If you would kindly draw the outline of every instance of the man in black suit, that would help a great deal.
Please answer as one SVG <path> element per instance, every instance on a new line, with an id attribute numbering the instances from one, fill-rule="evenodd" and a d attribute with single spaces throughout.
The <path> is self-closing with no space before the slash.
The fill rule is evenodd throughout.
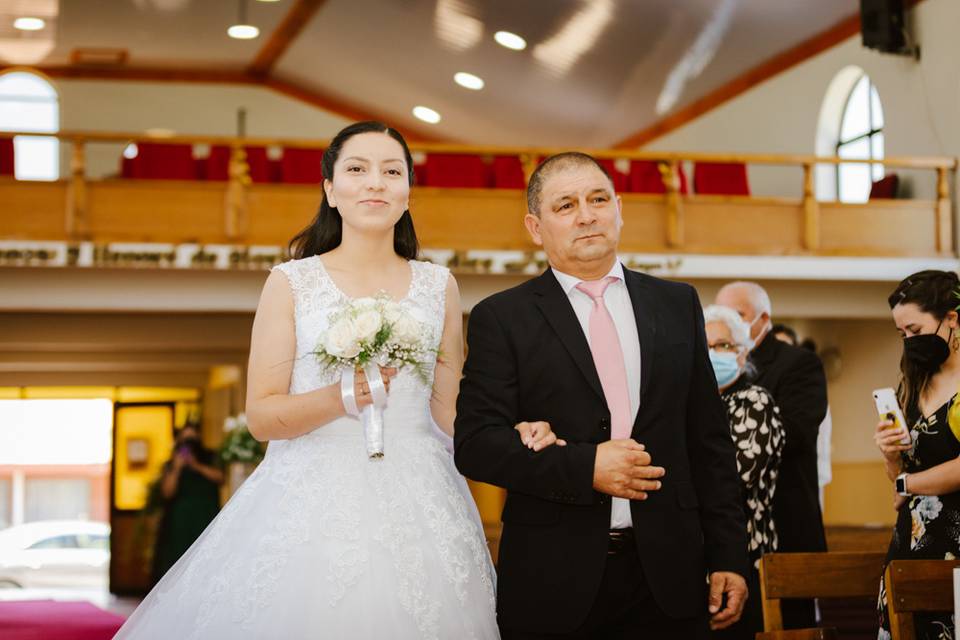
<path id="1" fill-rule="evenodd" d="M 759 373 L 754 383 L 769 390 L 779 407 L 786 435 L 772 512 L 779 540 L 778 552 L 826 552 L 826 543 L 819 500 L 817 453 L 818 430 L 827 412 L 827 392 L 825 375 L 819 358 L 811 351 L 784 343 L 771 334 L 772 310 L 768 294 L 760 285 L 750 282 L 734 282 L 723 287 L 717 295 L 716 303 L 735 309 L 745 321 L 751 324 L 751 337 L 755 344 L 750 356 Z M 813 600 L 782 603 L 785 628 L 815 627 Z"/>
<path id="2" fill-rule="evenodd" d="M 620 202 L 609 177 L 591 156 L 567 152 L 544 160 L 530 179 L 525 223 L 535 243 L 544 248 L 551 267 L 538 278 L 483 300 L 472 309 L 468 331 L 469 350 L 457 405 L 455 452 L 457 467 L 468 477 L 507 488 L 498 566 L 498 620 L 504 640 L 542 638 L 701 638 L 710 626 L 722 628 L 738 620 L 746 596 L 747 544 L 733 444 L 707 352 L 701 308 L 694 288 L 623 269 L 616 253 L 622 223 Z M 534 452 L 517 438 L 513 428 L 520 422 L 546 422 L 565 443 Z"/>

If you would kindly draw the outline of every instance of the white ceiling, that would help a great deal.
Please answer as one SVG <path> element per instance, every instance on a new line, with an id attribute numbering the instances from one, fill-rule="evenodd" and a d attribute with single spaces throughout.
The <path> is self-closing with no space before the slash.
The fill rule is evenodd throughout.
<path id="1" fill-rule="evenodd" d="M 378 114 L 399 126 L 429 127 L 412 118 L 411 107 L 422 103 L 439 111 L 444 119 L 430 130 L 447 139 L 490 144 L 608 146 L 674 112 L 757 65 L 857 12 L 858 0 L 498 0 L 327 0 L 275 66 L 272 75 Z M 261 28 L 260 38 L 243 42 L 227 38 L 226 27 L 235 21 L 239 3 L 233 0 L 60 0 L 53 50 L 39 64 L 68 65 L 71 51 L 80 47 L 115 47 L 129 50 L 128 66 L 243 70 L 293 4 L 293 0 L 268 3 L 248 0 L 249 21 Z M 492 33 L 503 28 L 526 37 L 528 48 L 517 53 L 498 46 Z M 483 77 L 487 87 L 476 93 L 452 83 L 456 71 L 467 71 Z M 676 77 L 674 106 L 661 114 L 654 110 L 672 71 Z"/>

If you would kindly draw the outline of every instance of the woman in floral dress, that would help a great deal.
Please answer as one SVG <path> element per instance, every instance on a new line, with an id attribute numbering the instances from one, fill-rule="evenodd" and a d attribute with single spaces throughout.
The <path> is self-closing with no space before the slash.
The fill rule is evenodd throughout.
<path id="1" fill-rule="evenodd" d="M 886 559 L 952 559 L 960 556 L 960 426 L 949 417 L 960 407 L 954 408 L 960 386 L 960 335 L 957 312 L 959 279 L 955 273 L 931 270 L 913 274 L 900 283 L 888 300 L 897 329 L 904 340 L 899 397 L 909 429 L 884 419 L 877 426 L 875 440 L 885 458 L 887 474 L 895 487 L 895 505 L 899 514 Z M 917 639 L 952 640 L 956 637 L 953 618 L 949 613 L 916 615 Z M 881 579 L 878 607 L 880 619 L 879 640 L 890 638 L 886 586 Z M 899 443 L 908 433 L 910 444 Z"/>

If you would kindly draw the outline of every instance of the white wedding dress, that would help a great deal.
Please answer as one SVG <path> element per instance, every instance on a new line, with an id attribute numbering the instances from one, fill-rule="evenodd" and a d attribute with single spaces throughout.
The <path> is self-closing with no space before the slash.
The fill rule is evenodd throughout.
<path id="1" fill-rule="evenodd" d="M 437 639 L 498 638 L 493 570 L 476 507 L 430 414 L 431 389 L 412 372 L 402 371 L 393 379 L 384 416 L 385 458 L 368 460 L 361 423 L 354 417 L 341 417 L 299 438 L 270 442 L 265 458 L 202 535 L 151 592 L 118 633 L 116 638 L 197 639 Z M 297 351 L 289 392 L 298 395 L 339 381 L 339 373 L 322 369 L 311 353 L 326 325 L 328 314 L 349 300 L 332 281 L 317 256 L 275 266 L 287 276 L 294 295 Z M 412 283 L 403 304 L 432 329 L 437 347 L 442 330 L 447 269 L 429 263 L 411 261 Z"/>

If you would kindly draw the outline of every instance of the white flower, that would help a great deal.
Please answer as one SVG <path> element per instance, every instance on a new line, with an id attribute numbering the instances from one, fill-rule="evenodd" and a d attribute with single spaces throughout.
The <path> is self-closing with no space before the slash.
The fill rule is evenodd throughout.
<path id="1" fill-rule="evenodd" d="M 360 348 L 358 337 L 358 331 L 353 322 L 348 318 L 342 318 L 329 328 L 324 339 L 324 348 L 328 354 L 336 357 L 347 358 L 352 358 L 359 354 Z"/>
<path id="2" fill-rule="evenodd" d="M 407 314 L 403 306 L 398 303 L 389 300 L 384 306 L 383 313 L 384 320 L 388 323 L 392 324 L 396 323 L 399 319 Z"/>
<path id="3" fill-rule="evenodd" d="M 935 496 L 923 496 L 915 507 L 916 512 L 927 522 L 929 522 L 937 518 L 942 509 L 942 502 Z"/>
<path id="4" fill-rule="evenodd" d="M 410 315 L 405 313 L 393 322 L 392 333 L 392 337 L 394 342 L 409 344 L 418 342 L 423 332 L 423 326 Z"/>
<path id="5" fill-rule="evenodd" d="M 371 308 L 360 312 L 355 318 L 353 322 L 356 333 L 356 338 L 358 342 L 372 342 L 381 328 L 383 320 L 379 310 L 375 308 Z"/>
<path id="6" fill-rule="evenodd" d="M 224 424 L 224 431 L 228 432 L 234 430 L 238 425 L 238 421 L 236 417 L 230 416 L 225 419 Z"/>

